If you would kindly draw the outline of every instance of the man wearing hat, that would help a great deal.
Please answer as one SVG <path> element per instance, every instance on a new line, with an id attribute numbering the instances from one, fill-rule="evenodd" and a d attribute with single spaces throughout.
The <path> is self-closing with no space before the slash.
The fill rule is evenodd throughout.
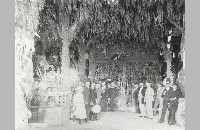
<path id="1" fill-rule="evenodd" d="M 135 107 L 135 113 L 139 113 L 139 106 L 138 97 L 139 91 L 140 89 L 138 84 L 136 83 L 134 86 L 133 92 L 132 95 L 133 99 L 133 103 Z"/>
<path id="2" fill-rule="evenodd" d="M 84 96 L 84 100 L 86 112 L 87 118 L 86 117 L 86 122 L 88 122 L 89 118 L 89 114 L 91 110 L 90 103 L 91 102 L 90 95 L 90 80 L 88 79 L 85 83 L 84 88 L 83 86 L 84 92 L 83 91 Z"/>
<path id="3" fill-rule="evenodd" d="M 115 97 L 116 99 L 117 93 L 115 88 L 115 84 L 116 83 L 112 82 L 109 89 L 108 90 L 108 95 L 110 99 L 110 109 L 111 111 L 115 111 L 116 106 L 117 106 L 115 102 Z"/>
<path id="4" fill-rule="evenodd" d="M 173 90 L 171 86 L 171 82 L 170 78 L 167 78 L 165 84 L 165 90 L 164 88 L 163 92 L 161 96 L 163 99 L 163 107 L 161 117 L 159 123 L 163 123 L 165 118 L 166 112 L 168 110 L 170 102 L 171 97 L 172 99 Z"/>
<path id="5" fill-rule="evenodd" d="M 107 87 L 105 82 L 103 82 L 102 85 L 102 97 L 101 104 L 102 110 L 103 112 L 107 111 L 108 97 Z"/>
<path id="6" fill-rule="evenodd" d="M 91 102 L 90 103 L 91 107 L 95 106 L 97 104 L 96 99 L 97 99 L 97 95 L 96 88 L 95 89 L 96 84 L 93 82 L 91 85 L 90 94 Z M 97 114 L 92 112 L 91 110 L 90 112 L 90 120 L 97 120 Z"/>
<path id="7" fill-rule="evenodd" d="M 146 116 L 145 107 L 145 103 L 144 99 L 145 95 L 146 87 L 145 87 L 143 82 L 142 82 L 138 85 L 140 85 L 140 88 L 138 96 L 139 103 L 140 113 L 140 117 L 145 117 Z"/>
<path id="8" fill-rule="evenodd" d="M 146 86 L 147 88 L 145 93 L 145 97 L 146 105 L 147 118 L 153 119 L 153 112 L 152 103 L 154 99 L 154 91 L 151 87 L 151 83 L 150 82 L 146 82 Z"/>
<path id="9" fill-rule="evenodd" d="M 158 114 L 156 113 L 159 112 L 159 116 L 160 118 L 163 106 L 163 100 L 161 96 L 164 89 L 164 88 L 161 83 L 158 83 L 157 86 L 156 96 L 155 100 L 154 109 L 154 115 Z M 158 107 L 159 105 L 159 109 Z"/>
<path id="10" fill-rule="evenodd" d="M 170 100 L 169 115 L 169 119 L 168 123 L 171 125 L 175 125 L 176 121 L 175 120 L 175 114 L 177 110 L 178 106 L 178 99 L 182 97 L 182 94 L 180 90 L 178 88 L 177 90 L 177 85 L 174 85 L 172 86 L 173 90 L 173 94 L 171 99 Z"/>

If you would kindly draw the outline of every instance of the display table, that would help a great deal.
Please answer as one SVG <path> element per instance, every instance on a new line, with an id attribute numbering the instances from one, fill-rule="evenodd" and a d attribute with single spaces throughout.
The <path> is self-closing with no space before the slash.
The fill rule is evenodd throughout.
<path id="1" fill-rule="evenodd" d="M 48 106 L 47 108 L 47 106 L 43 107 L 40 106 L 38 112 L 37 110 L 37 114 L 35 114 L 35 119 L 31 119 L 36 123 L 47 123 L 49 125 L 56 125 L 60 126 L 67 125 L 69 122 L 69 107 L 52 107 Z M 33 121 L 32 122 L 33 124 Z"/>
<path id="2" fill-rule="evenodd" d="M 38 114 L 42 116 L 43 116 L 43 123 L 46 123 L 50 125 L 60 125 L 58 126 L 67 125 L 69 122 L 69 108 L 67 107 L 43 107 L 45 108 L 40 108 L 41 113 Z M 41 119 L 40 116 L 39 118 Z"/>

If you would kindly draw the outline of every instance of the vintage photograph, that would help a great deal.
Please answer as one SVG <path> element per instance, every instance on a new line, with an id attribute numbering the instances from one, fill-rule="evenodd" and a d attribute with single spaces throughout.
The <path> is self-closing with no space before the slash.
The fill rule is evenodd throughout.
<path id="1" fill-rule="evenodd" d="M 185 0 L 15 0 L 15 129 L 18 130 L 185 130 L 185 39 Z"/>

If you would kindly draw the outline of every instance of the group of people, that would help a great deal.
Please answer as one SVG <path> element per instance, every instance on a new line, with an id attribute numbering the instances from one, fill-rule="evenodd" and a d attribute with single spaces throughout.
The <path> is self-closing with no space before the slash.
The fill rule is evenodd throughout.
<path id="1" fill-rule="evenodd" d="M 88 79 L 83 83 L 84 82 L 80 82 L 79 86 L 75 88 L 74 93 L 73 104 L 74 108 L 71 114 L 71 118 L 75 121 L 76 120 L 78 120 L 78 123 L 81 124 L 84 122 L 87 123 L 90 121 L 94 121 L 100 119 L 100 113 L 101 111 L 105 112 L 109 110 L 111 111 L 115 111 L 117 104 L 116 106 L 117 89 L 116 84 L 113 82 L 100 81 L 96 82 L 91 82 L 90 79 Z"/>
<path id="2" fill-rule="evenodd" d="M 171 125 L 175 125 L 176 122 L 175 117 L 176 112 L 178 107 L 178 99 L 182 96 L 181 92 L 177 87 L 177 85 L 171 83 L 171 82 L 170 78 L 167 78 L 164 83 L 163 85 L 159 84 L 157 84 L 157 87 L 153 87 L 151 83 L 149 82 L 142 82 L 138 84 L 135 85 L 133 93 L 133 97 L 135 108 L 137 113 L 141 113 L 139 117 L 143 117 L 147 118 L 152 119 L 158 114 L 159 118 L 159 123 L 163 123 L 164 122 L 167 110 L 168 110 L 169 114 L 168 115 L 168 124 Z"/>
<path id="3" fill-rule="evenodd" d="M 149 81 L 142 82 L 134 84 L 134 88 L 132 92 L 132 100 L 135 107 L 136 112 L 140 114 L 139 117 L 142 117 L 152 119 L 158 115 L 160 119 L 159 118 L 159 123 L 163 123 L 165 119 L 166 114 L 167 110 L 169 112 L 168 117 L 168 123 L 173 126 L 176 122 L 175 120 L 175 116 L 178 106 L 178 99 L 182 97 L 181 90 L 177 89 L 177 85 L 171 83 L 170 78 L 167 78 L 163 83 L 159 83 L 155 86 Z M 81 125 L 84 122 L 88 123 L 90 121 L 94 121 L 100 119 L 100 112 L 113 111 L 117 110 L 117 99 L 119 92 L 119 87 L 117 87 L 116 83 L 112 82 L 101 81 L 95 82 L 91 82 L 89 79 L 83 83 L 81 82 L 74 92 L 74 96 L 73 103 L 75 107 L 73 114 L 73 119 L 77 119 Z"/>

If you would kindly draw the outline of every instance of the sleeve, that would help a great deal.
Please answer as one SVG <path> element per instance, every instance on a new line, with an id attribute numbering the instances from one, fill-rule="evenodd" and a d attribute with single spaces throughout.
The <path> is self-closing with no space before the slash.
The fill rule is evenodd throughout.
<path id="1" fill-rule="evenodd" d="M 91 102 L 91 98 L 88 98 L 88 104 L 92 103 Z"/>
<path id="2" fill-rule="evenodd" d="M 154 96 L 154 90 L 155 89 L 151 88 L 151 96 Z"/>
<path id="3" fill-rule="evenodd" d="M 94 94 L 96 100 L 97 98 L 97 90 L 95 88 L 95 93 Z"/>
<path id="4" fill-rule="evenodd" d="M 143 91 L 143 96 L 145 97 L 147 89 L 148 88 L 144 88 Z"/>
<path id="5" fill-rule="evenodd" d="M 107 92 L 109 99 L 110 97 L 110 89 L 107 90 L 108 94 Z"/>
<path id="6" fill-rule="evenodd" d="M 179 90 L 177 90 L 176 99 L 179 100 L 177 99 L 182 98 L 182 92 Z"/>
<path id="7" fill-rule="evenodd" d="M 162 93 L 161 96 L 163 98 L 164 98 L 166 91 L 166 89 L 165 89 L 160 92 Z"/>

